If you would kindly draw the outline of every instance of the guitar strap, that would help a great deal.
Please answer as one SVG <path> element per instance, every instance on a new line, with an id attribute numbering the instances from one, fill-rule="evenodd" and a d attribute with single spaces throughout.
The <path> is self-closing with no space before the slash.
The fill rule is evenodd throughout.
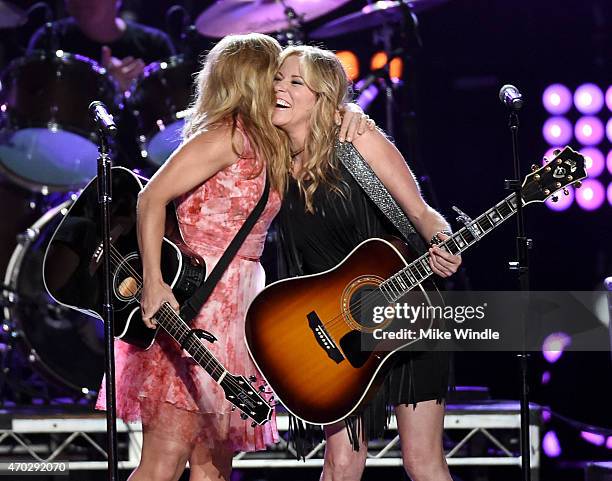
<path id="1" fill-rule="evenodd" d="M 422 240 L 413 225 L 379 178 L 351 142 L 340 142 L 336 139 L 335 146 L 335 154 L 366 194 L 395 227 L 408 243 L 418 251 L 422 251 L 425 246 Z"/>
<path id="2" fill-rule="evenodd" d="M 203 284 L 182 306 L 180 310 L 181 317 L 188 323 L 195 318 L 206 301 L 211 294 L 227 268 L 250 232 L 261 215 L 268 201 L 270 187 L 267 173 L 263 192 L 258 202 L 249 216 L 234 237 L 222 256 L 208 276 Z"/>

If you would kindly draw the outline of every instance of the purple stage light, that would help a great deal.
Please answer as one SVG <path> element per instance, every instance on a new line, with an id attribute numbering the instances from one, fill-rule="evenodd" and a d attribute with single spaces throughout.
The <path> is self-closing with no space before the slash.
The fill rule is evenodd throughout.
<path id="1" fill-rule="evenodd" d="M 612 181 L 608 186 L 607 191 L 607 196 L 608 202 L 612 207 Z"/>
<path id="2" fill-rule="evenodd" d="M 561 447 L 555 431 L 548 431 L 544 436 L 542 441 L 542 445 L 544 452 L 548 457 L 553 458 L 560 456 L 561 452 Z"/>
<path id="3" fill-rule="evenodd" d="M 547 409 L 543 409 L 541 415 L 542 421 L 545 423 L 549 422 L 551 420 L 552 416 L 551 411 Z"/>
<path id="4" fill-rule="evenodd" d="M 574 200 L 575 196 L 575 192 L 573 187 L 569 186 L 567 188 L 569 195 L 565 195 L 562 191 L 557 192 L 554 196 L 546 200 L 545 203 L 548 208 L 554 211 L 559 212 L 567 210 L 572 204 Z M 556 196 L 557 200 L 555 203 L 552 198 Z"/>
<path id="5" fill-rule="evenodd" d="M 542 159 L 542 165 L 545 165 L 546 163 L 551 161 L 555 156 L 553 152 L 558 147 L 552 147 L 547 150 Z"/>
<path id="6" fill-rule="evenodd" d="M 595 179 L 586 179 L 583 183 L 581 188 L 576 191 L 575 195 L 576 201 L 580 207 L 587 211 L 591 211 L 601 207 L 605 199 L 606 194 L 603 186 L 601 182 Z"/>
<path id="7" fill-rule="evenodd" d="M 572 95 L 569 89 L 565 85 L 559 84 L 552 84 L 545 89 L 543 93 L 542 100 L 544 106 L 548 112 L 554 115 L 561 115 L 567 113 L 570 109 L 572 105 Z"/>
<path id="8" fill-rule="evenodd" d="M 544 373 L 543 371 L 541 382 L 542 385 L 545 385 L 549 383 L 551 378 L 551 374 L 550 371 L 545 371 Z"/>
<path id="9" fill-rule="evenodd" d="M 582 85 L 576 89 L 574 96 L 574 103 L 579 111 L 584 114 L 594 114 L 600 111 L 604 104 L 604 96 L 602 90 L 596 85 L 592 83 L 588 83 Z"/>
<path id="10" fill-rule="evenodd" d="M 571 343 L 571 339 L 566 333 L 560 332 L 550 333 L 544 340 L 542 348 L 545 359 L 551 364 L 556 362 L 561 356 L 565 348 Z"/>
<path id="11" fill-rule="evenodd" d="M 599 149 L 591 147 L 581 148 L 580 151 L 585 157 L 585 163 L 586 169 L 588 173 L 589 178 L 593 178 L 599 176 L 603 171 L 605 167 L 605 161 L 603 153 Z"/>
<path id="12" fill-rule="evenodd" d="M 611 149 L 608 153 L 606 162 L 609 173 L 612 174 L 612 151 Z"/>
<path id="13" fill-rule="evenodd" d="M 610 111 L 612 111 L 612 86 L 609 86 L 607 90 L 605 96 L 605 101 L 607 106 Z"/>
<path id="14" fill-rule="evenodd" d="M 607 439 L 606 446 L 608 449 L 612 449 L 612 436 L 609 436 Z"/>
<path id="15" fill-rule="evenodd" d="M 575 128 L 575 133 L 576 139 L 584 145 L 590 146 L 598 144 L 603 140 L 604 134 L 604 127 L 602 122 L 599 118 L 592 116 L 581 117 L 576 123 Z"/>
<path id="16" fill-rule="evenodd" d="M 612 118 L 610 118 L 607 123 L 606 126 L 606 134 L 609 141 L 612 142 Z"/>
<path id="17" fill-rule="evenodd" d="M 572 125 L 566 118 L 559 116 L 549 118 L 544 124 L 543 129 L 543 135 L 545 139 L 550 145 L 557 146 L 562 146 L 570 142 L 572 138 Z"/>
<path id="18" fill-rule="evenodd" d="M 590 443 L 598 446 L 602 446 L 605 442 L 605 436 L 603 435 L 585 431 L 582 431 L 580 434 L 582 438 L 586 441 Z"/>

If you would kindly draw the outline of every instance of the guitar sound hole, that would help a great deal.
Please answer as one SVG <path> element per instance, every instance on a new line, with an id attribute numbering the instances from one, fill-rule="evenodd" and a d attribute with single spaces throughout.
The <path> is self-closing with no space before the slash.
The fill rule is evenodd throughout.
<path id="1" fill-rule="evenodd" d="M 360 329 L 369 331 L 381 327 L 381 322 L 375 322 L 375 312 L 389 305 L 388 303 L 376 285 L 362 285 L 352 295 L 350 299 L 349 306 L 351 316 L 354 321 L 358 325 Z"/>
<path id="2" fill-rule="evenodd" d="M 141 273 L 141 263 L 138 254 L 132 253 L 125 257 L 114 260 L 118 265 L 115 266 L 113 284 L 115 296 L 119 299 L 125 302 L 130 302 L 136 300 L 140 294 L 141 280 L 140 271 Z"/>

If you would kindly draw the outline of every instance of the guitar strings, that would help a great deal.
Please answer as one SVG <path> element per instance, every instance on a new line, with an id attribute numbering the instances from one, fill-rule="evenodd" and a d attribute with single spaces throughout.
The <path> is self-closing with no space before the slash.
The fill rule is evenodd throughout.
<path id="1" fill-rule="evenodd" d="M 113 245 L 111 245 L 111 259 L 117 263 L 116 268 L 120 269 L 124 266 L 127 273 L 132 275 L 140 284 L 134 297 L 138 302 L 140 300 L 136 297 L 141 290 L 142 282 L 140 275 L 121 255 Z M 169 315 L 163 312 L 161 318 L 170 322 L 175 327 L 181 327 L 181 323 L 188 327 L 188 325 L 174 311 L 166 301 L 159 310 L 165 309 L 170 313 Z M 214 356 L 210 351 L 203 346 L 201 342 L 195 342 L 195 351 L 204 357 L 210 358 L 206 362 L 206 367 L 213 359 L 222 371 L 228 372 Z M 232 394 L 237 397 L 237 393 L 243 389 L 242 386 L 231 377 L 228 380 L 228 387 L 232 387 Z M 252 393 L 256 394 L 256 389 L 250 385 Z M 191 339 L 187 341 L 193 346 L 195 341 Z M 179 318 L 181 322 L 176 322 L 175 318 Z M 167 329 L 161 324 L 159 325 L 167 331 Z M 215 374 L 217 368 L 213 368 Z M 234 388 L 238 389 L 235 392 Z"/>

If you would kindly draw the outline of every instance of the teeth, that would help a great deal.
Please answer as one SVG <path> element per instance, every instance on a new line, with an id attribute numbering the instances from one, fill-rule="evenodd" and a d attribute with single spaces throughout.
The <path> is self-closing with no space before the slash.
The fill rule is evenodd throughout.
<path id="1" fill-rule="evenodd" d="M 286 107 L 290 107 L 290 104 L 286 101 L 282 99 L 278 99 L 276 100 L 276 104 L 277 106 Z"/>

